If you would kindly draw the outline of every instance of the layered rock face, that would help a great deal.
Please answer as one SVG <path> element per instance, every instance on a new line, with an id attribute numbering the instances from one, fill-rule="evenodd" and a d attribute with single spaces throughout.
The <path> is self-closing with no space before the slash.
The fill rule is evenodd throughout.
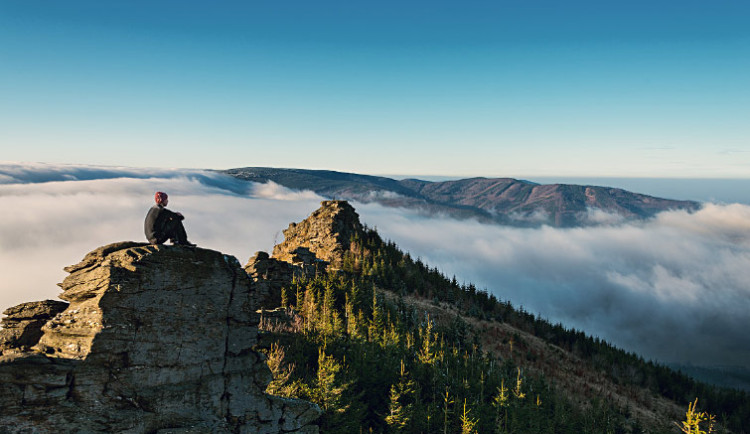
<path id="1" fill-rule="evenodd" d="M 259 319 L 251 281 L 234 257 L 204 249 L 125 242 L 102 247 L 88 254 L 81 263 L 66 269 L 70 274 L 62 284 L 62 298 L 71 304 L 53 307 L 40 334 L 0 357 L 0 433 L 149 432 L 274 433 L 284 432 L 317 433 L 319 429 L 313 423 L 321 413 L 318 407 L 310 403 L 265 395 L 264 391 L 271 378 L 263 356 L 253 349 L 257 342 Z"/>
<path id="2" fill-rule="evenodd" d="M 282 287 L 287 286 L 296 278 L 313 278 L 318 273 L 325 272 L 328 263 L 316 258 L 314 254 L 304 247 L 298 247 L 289 256 L 292 262 L 288 262 L 269 257 L 268 253 L 260 251 L 250 258 L 244 269 L 253 284 L 254 298 L 257 302 L 259 307 L 273 309 L 281 305 L 281 293 Z"/>
<path id="3" fill-rule="evenodd" d="M 26 351 L 38 343 L 42 335 L 42 327 L 52 318 L 67 308 L 68 303 L 52 300 L 24 303 L 7 309 L 2 313 L 7 316 L 1 322 L 3 327 L 0 331 L 0 355 L 8 355 L 12 353 Z"/>
<path id="4" fill-rule="evenodd" d="M 272 256 L 280 261 L 295 262 L 300 247 L 306 248 L 318 258 L 331 264 L 332 268 L 342 268 L 345 249 L 348 249 L 354 235 L 363 233 L 363 228 L 353 207 L 346 201 L 331 200 L 322 202 L 321 207 L 300 223 L 291 223 L 287 229 L 283 231 L 284 241 L 274 247 Z"/>

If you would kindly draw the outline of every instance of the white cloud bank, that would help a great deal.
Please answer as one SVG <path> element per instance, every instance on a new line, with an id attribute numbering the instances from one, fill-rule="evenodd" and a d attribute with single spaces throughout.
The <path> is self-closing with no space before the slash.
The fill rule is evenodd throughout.
<path id="1" fill-rule="evenodd" d="M 237 180 L 217 173 L 201 171 L 155 171 L 155 177 L 148 176 L 147 172 L 131 169 L 41 165 L 29 166 L 0 164 L 0 177 L 13 177 L 16 183 L 0 184 L 0 310 L 22 302 L 56 297 L 60 290 L 55 285 L 66 276 L 61 268 L 78 262 L 88 252 L 99 246 L 122 240 L 145 241 L 143 226 L 144 215 L 153 203 L 154 190 L 166 191 L 170 196 L 170 208 L 186 215 L 185 225 L 191 240 L 201 246 L 234 255 L 243 263 L 257 250 L 270 250 L 289 222 L 301 220 L 318 207 L 321 198 L 310 192 L 297 193 L 274 184 L 255 184 Z M 65 178 L 66 173 L 74 180 L 97 171 L 104 178 L 74 181 L 46 180 Z"/>
<path id="2" fill-rule="evenodd" d="M 369 224 L 376 225 L 380 233 L 444 272 L 476 285 L 544 317 L 604 338 L 626 349 L 667 362 L 676 361 L 706 364 L 734 364 L 750 366 L 750 236 L 750 207 L 737 204 L 721 206 L 707 203 L 701 210 L 692 214 L 680 211 L 662 213 L 652 220 L 622 225 L 569 229 L 545 227 L 538 229 L 521 229 L 445 219 L 425 220 L 368 205 L 359 209 Z"/>
<path id="3" fill-rule="evenodd" d="M 460 280 L 469 281 L 546 318 L 584 330 L 644 356 L 669 361 L 750 366 L 750 206 L 708 204 L 697 213 L 667 212 L 645 222 L 577 229 L 518 229 L 443 218 L 425 218 L 406 211 L 369 204 L 354 204 L 364 221 L 407 251 Z M 252 184 L 207 171 L 163 170 L 40 165 L 0 164 L 0 310 L 25 301 L 54 298 L 60 290 L 54 285 L 65 277 L 62 267 L 78 262 L 88 251 L 111 242 L 144 239 L 142 223 L 156 189 L 170 193 L 170 207 L 186 215 L 185 225 L 192 240 L 202 246 L 234 255 L 243 263 L 257 250 L 269 251 L 291 221 L 300 221 L 319 206 L 320 197 L 310 192 L 294 192 L 274 184 Z"/>

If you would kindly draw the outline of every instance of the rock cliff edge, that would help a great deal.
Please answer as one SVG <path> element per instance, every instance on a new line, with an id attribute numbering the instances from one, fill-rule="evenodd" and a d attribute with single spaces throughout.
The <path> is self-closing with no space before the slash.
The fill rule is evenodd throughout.
<path id="1" fill-rule="evenodd" d="M 255 312 L 257 301 L 253 294 L 253 283 L 235 258 L 207 249 L 125 242 L 101 247 L 88 254 L 79 264 L 66 268 L 70 274 L 61 285 L 67 306 L 58 302 L 27 303 L 7 310 L 0 336 L 0 433 L 126 432 L 131 433 L 167 432 L 257 433 L 317 433 L 318 406 L 307 402 L 270 396 L 264 393 L 271 377 L 263 355 L 253 349 L 257 343 L 259 315 Z"/>

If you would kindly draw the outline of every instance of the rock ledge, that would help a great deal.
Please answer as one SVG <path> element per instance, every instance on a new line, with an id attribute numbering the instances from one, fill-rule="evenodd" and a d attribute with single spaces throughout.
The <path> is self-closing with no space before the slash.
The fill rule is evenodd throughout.
<path id="1" fill-rule="evenodd" d="M 321 413 L 316 404 L 270 396 L 263 393 L 271 378 L 263 356 L 256 351 L 258 318 L 250 280 L 235 258 L 207 249 L 125 242 L 106 245 L 89 253 L 79 264 L 66 268 L 70 274 L 61 285 L 67 305 L 59 302 L 27 303 L 7 310 L 0 339 L 0 433 L 151 432 L 272 433 L 318 433 L 314 423 Z M 25 333 L 36 327 L 37 333 Z"/>

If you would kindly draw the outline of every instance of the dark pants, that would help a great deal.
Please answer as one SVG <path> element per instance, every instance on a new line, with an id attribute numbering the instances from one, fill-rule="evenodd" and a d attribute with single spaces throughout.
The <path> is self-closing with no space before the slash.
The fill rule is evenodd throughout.
<path id="1" fill-rule="evenodd" d="M 155 240 L 150 240 L 157 244 L 161 244 L 170 239 L 175 244 L 186 244 L 188 243 L 186 231 L 182 222 L 182 220 L 175 218 L 169 218 L 164 225 L 164 231 L 162 234 L 158 234 L 158 238 Z"/>

